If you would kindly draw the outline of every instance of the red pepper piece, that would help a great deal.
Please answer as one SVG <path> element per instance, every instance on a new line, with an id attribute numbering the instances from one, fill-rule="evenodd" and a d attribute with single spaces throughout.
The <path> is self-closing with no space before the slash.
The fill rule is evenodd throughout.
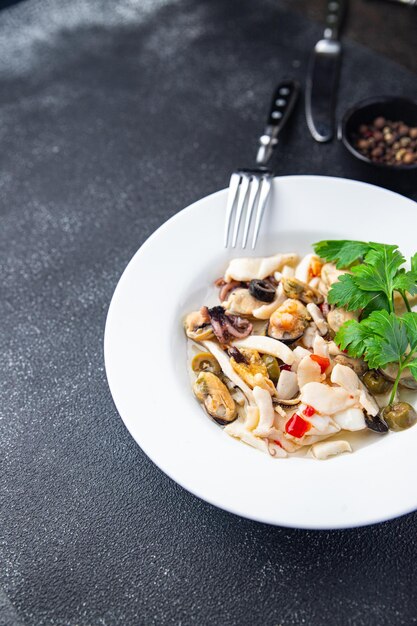
<path id="1" fill-rule="evenodd" d="M 292 371 L 291 368 L 291 366 L 286 364 L 281 364 L 280 366 L 280 370 L 283 371 L 283 370 L 288 371 Z"/>
<path id="2" fill-rule="evenodd" d="M 313 354 L 309 357 L 314 361 L 320 366 L 321 371 L 322 375 L 330 365 L 330 361 L 327 357 L 323 357 L 318 355 Z"/>
<path id="3" fill-rule="evenodd" d="M 312 417 L 316 412 L 316 411 L 313 406 L 307 405 L 303 412 L 306 417 Z"/>
<path id="4" fill-rule="evenodd" d="M 285 429 L 288 434 L 297 438 L 301 438 L 311 427 L 311 424 L 305 420 L 300 416 L 298 414 L 294 414 L 286 424 Z"/>

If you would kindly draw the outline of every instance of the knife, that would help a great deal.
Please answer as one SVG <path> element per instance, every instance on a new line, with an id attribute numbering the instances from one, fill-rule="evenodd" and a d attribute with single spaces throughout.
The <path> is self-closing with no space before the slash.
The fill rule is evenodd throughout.
<path id="1" fill-rule="evenodd" d="M 323 38 L 316 43 L 311 58 L 307 78 L 305 108 L 307 124 L 314 139 L 319 142 L 326 142 L 332 140 L 334 133 L 334 114 L 342 49 L 339 38 L 342 24 L 346 11 L 347 0 L 329 0 L 327 6 L 326 26 L 324 31 Z"/>

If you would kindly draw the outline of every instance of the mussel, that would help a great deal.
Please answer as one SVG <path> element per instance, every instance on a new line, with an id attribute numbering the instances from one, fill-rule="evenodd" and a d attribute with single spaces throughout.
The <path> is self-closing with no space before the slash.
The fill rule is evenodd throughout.
<path id="1" fill-rule="evenodd" d="M 346 366 L 350 368 L 359 376 L 364 376 L 368 369 L 368 367 L 366 363 L 363 359 L 350 357 L 344 354 L 339 354 L 333 357 L 334 362 Z M 372 390 L 368 388 L 372 393 L 377 393 L 372 391 Z M 365 385 L 366 383 L 364 379 Z"/>
<path id="2" fill-rule="evenodd" d="M 304 333 L 308 325 L 311 318 L 304 304 L 298 300 L 289 298 L 272 314 L 270 320 L 268 328 L 268 335 L 285 343 L 292 343 L 301 337 Z"/>
<path id="3" fill-rule="evenodd" d="M 409 369 L 405 368 L 402 372 L 400 378 L 399 384 L 403 387 L 414 390 L 417 390 L 417 382 L 414 378 L 410 373 Z M 379 370 L 383 375 L 389 382 L 394 382 L 398 373 L 398 366 L 393 364 L 389 364 L 384 368 Z"/>
<path id="4" fill-rule="evenodd" d="M 199 342 L 211 339 L 215 336 L 210 322 L 210 318 L 207 316 L 203 306 L 203 309 L 199 311 L 194 311 L 187 315 L 184 323 L 185 331 L 188 337 L 193 340 Z"/>
<path id="5" fill-rule="evenodd" d="M 313 303 L 316 304 L 321 304 L 323 301 L 323 296 L 315 289 L 309 286 L 308 284 L 301 281 L 296 278 L 287 278 L 283 277 L 281 282 L 285 295 L 289 298 L 299 300 L 305 304 Z"/>
<path id="6" fill-rule="evenodd" d="M 236 405 L 229 391 L 224 383 L 214 374 L 210 372 L 201 372 L 197 378 L 193 386 L 193 390 L 195 395 L 204 405 L 208 413 L 221 424 L 232 422 L 237 416 L 237 410 Z"/>
<path id="7" fill-rule="evenodd" d="M 235 288 L 230 294 L 227 300 L 223 304 L 224 308 L 230 313 L 238 315 L 251 316 L 254 310 L 258 309 L 264 303 L 252 295 L 249 289 L 243 288 Z"/>
<path id="8" fill-rule="evenodd" d="M 237 374 L 253 389 L 257 383 L 255 379 L 256 375 L 259 374 L 264 378 L 268 378 L 268 371 L 267 366 L 256 350 L 241 349 L 237 351 L 243 356 L 243 360 L 232 353 L 230 360 L 231 365 Z"/>

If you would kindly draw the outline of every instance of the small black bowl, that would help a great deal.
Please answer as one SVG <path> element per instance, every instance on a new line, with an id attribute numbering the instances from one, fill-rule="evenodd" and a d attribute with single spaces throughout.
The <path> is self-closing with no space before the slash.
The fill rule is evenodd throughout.
<path id="1" fill-rule="evenodd" d="M 393 170 L 409 171 L 417 168 L 417 162 L 409 165 L 404 164 L 392 165 L 374 161 L 361 153 L 354 147 L 354 142 L 360 125 L 372 123 L 374 119 L 381 116 L 392 121 L 402 121 L 408 126 L 413 127 L 417 127 L 417 102 L 410 99 L 395 97 L 381 96 L 361 101 L 346 112 L 339 126 L 339 136 L 345 146 L 353 156 L 362 161 L 375 166 Z"/>

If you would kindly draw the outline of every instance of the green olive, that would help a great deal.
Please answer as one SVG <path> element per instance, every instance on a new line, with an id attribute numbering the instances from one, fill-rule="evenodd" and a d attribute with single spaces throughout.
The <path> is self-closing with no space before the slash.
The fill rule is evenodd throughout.
<path id="1" fill-rule="evenodd" d="M 193 359 L 191 365 L 194 372 L 210 372 L 216 374 L 220 374 L 221 370 L 220 366 L 218 362 L 212 354 L 208 352 L 203 352 L 196 354 Z"/>
<path id="2" fill-rule="evenodd" d="M 262 359 L 267 369 L 268 375 L 274 384 L 276 384 L 279 378 L 280 370 L 278 362 L 276 358 L 271 355 L 265 354 L 262 355 Z"/>
<path id="3" fill-rule="evenodd" d="M 409 403 L 403 402 L 399 402 L 388 406 L 383 410 L 382 415 L 383 418 L 391 430 L 398 431 L 406 429 L 414 425 L 417 421 L 417 414 L 413 407 Z"/>
<path id="4" fill-rule="evenodd" d="M 387 392 L 392 388 L 392 383 L 386 380 L 382 374 L 377 370 L 370 370 L 365 373 L 363 377 L 363 381 L 368 390 L 373 394 L 382 394 Z"/>

